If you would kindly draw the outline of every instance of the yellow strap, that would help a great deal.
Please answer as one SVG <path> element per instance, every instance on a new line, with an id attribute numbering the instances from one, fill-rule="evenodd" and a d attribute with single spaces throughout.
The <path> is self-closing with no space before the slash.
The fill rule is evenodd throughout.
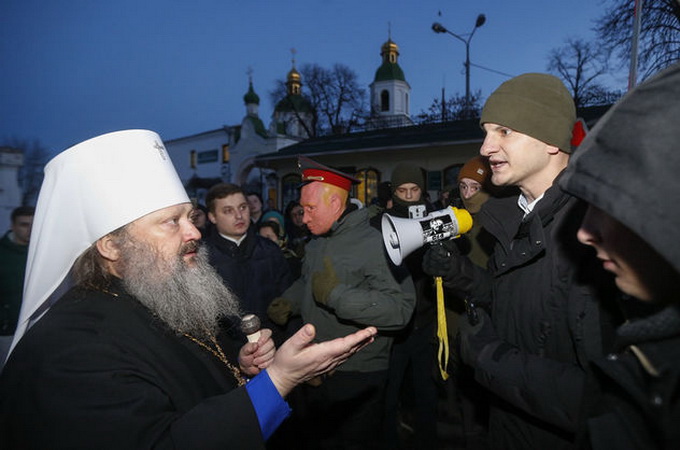
<path id="1" fill-rule="evenodd" d="M 437 337 L 439 342 L 438 353 L 438 358 L 439 370 L 443 380 L 447 380 L 449 376 L 447 369 L 449 358 L 449 348 L 446 315 L 444 303 L 443 283 L 441 277 L 435 277 L 437 304 L 437 321 L 438 325 L 437 330 Z"/>

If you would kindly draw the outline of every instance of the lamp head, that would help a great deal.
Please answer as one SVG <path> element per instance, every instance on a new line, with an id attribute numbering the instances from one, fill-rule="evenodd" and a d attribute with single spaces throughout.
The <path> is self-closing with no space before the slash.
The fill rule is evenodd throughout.
<path id="1" fill-rule="evenodd" d="M 432 30 L 436 33 L 446 33 L 447 31 L 447 30 L 444 26 L 437 22 L 434 22 L 432 25 Z"/>
<path id="2" fill-rule="evenodd" d="M 476 20 L 475 28 L 481 27 L 485 23 L 486 19 L 485 15 L 483 14 L 479 14 Z"/>

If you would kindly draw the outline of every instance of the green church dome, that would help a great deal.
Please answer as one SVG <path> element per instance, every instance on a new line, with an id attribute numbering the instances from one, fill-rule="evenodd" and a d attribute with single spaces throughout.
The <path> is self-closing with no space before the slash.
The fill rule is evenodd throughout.
<path id="1" fill-rule="evenodd" d="M 260 103 L 260 98 L 255 92 L 253 88 L 252 82 L 249 83 L 249 88 L 248 92 L 244 95 L 243 99 L 245 104 L 255 104 L 259 105 Z"/>
<path id="2" fill-rule="evenodd" d="M 374 82 L 384 81 L 391 81 L 393 80 L 406 81 L 403 71 L 397 63 L 383 62 L 383 64 L 378 68 L 376 72 Z"/>
<path id="3" fill-rule="evenodd" d="M 405 77 L 402 69 L 398 64 L 399 49 L 396 43 L 395 43 L 389 38 L 381 47 L 382 64 L 376 71 L 374 82 L 385 81 L 392 81 L 396 80 L 406 82 Z"/>

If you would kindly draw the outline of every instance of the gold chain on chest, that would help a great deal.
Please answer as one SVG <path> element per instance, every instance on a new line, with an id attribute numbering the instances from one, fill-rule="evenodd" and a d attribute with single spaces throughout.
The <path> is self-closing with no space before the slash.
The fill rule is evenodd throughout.
<path id="1" fill-rule="evenodd" d="M 226 356 L 216 338 L 212 334 L 208 334 L 210 342 L 213 346 L 210 345 L 186 333 L 183 334 L 183 335 L 208 351 L 223 363 L 230 370 L 240 387 L 246 384 L 246 379 L 238 368 L 229 362 Z"/>
<path id="2" fill-rule="evenodd" d="M 247 381 L 238 368 L 229 362 L 223 350 L 217 341 L 216 337 L 211 334 L 208 334 L 209 340 L 215 348 L 187 333 L 184 333 L 183 335 L 208 351 L 223 363 L 224 363 L 231 372 L 236 380 L 239 386 L 245 385 Z M 100 287 L 99 290 L 108 295 L 115 297 L 120 297 L 117 293 L 109 291 Z"/>

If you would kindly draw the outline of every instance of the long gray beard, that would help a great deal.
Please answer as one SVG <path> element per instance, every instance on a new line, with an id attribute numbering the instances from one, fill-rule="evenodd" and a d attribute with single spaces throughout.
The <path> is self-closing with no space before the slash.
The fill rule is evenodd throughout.
<path id="1" fill-rule="evenodd" d="M 188 333 L 198 337 L 205 337 L 207 333 L 218 334 L 219 320 L 228 316 L 240 316 L 238 299 L 223 283 L 221 278 L 209 263 L 205 247 L 199 247 L 194 266 L 189 266 L 185 263 L 181 254 L 169 261 L 162 258 L 149 246 L 141 243 L 128 241 L 123 246 L 124 269 L 122 275 L 125 289 L 145 306 L 157 317 L 178 334 Z"/>

